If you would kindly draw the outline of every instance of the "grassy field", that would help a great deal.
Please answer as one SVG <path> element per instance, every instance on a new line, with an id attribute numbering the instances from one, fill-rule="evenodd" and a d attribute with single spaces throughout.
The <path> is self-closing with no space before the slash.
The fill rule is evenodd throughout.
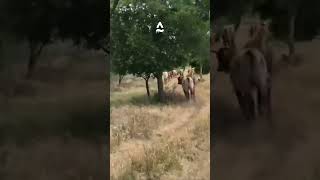
<path id="1" fill-rule="evenodd" d="M 177 84 L 177 79 L 172 79 L 165 88 L 166 94 L 166 103 L 158 103 L 155 98 L 156 88 L 156 80 L 150 82 L 152 97 L 147 97 L 143 79 L 127 76 L 121 86 L 117 86 L 116 79 L 112 78 L 110 99 L 111 101 L 111 148 L 111 180 L 146 179 L 185 179 L 196 180 L 209 179 L 210 171 L 210 127 L 209 116 L 210 111 L 209 94 L 210 84 L 209 75 L 206 75 L 203 82 L 197 84 L 196 89 L 196 95 L 197 101 L 192 103 L 188 103 L 183 94 L 182 87 Z"/>
<path id="2" fill-rule="evenodd" d="M 290 65 L 286 65 L 279 61 L 275 62 L 275 67 L 277 71 L 274 76 L 272 97 L 273 105 L 273 118 L 275 126 L 272 130 L 265 128 L 265 124 L 260 121 L 250 127 L 248 122 L 244 121 L 239 110 L 235 95 L 234 96 L 228 76 L 222 73 L 216 74 L 216 91 L 214 94 L 214 102 L 211 104 L 214 108 L 214 125 L 217 133 L 211 136 L 217 142 L 212 145 L 213 155 L 215 160 L 213 169 L 215 178 L 221 180 L 237 179 L 238 180 L 283 180 L 287 179 L 294 180 L 315 180 L 320 178 L 320 153 L 319 155 L 320 146 L 318 142 L 320 137 L 319 131 L 320 127 L 319 116 L 320 118 L 320 87 L 318 82 L 320 82 L 319 62 L 320 52 L 320 41 L 315 40 L 307 42 L 300 42 L 296 44 L 297 52 L 302 58 L 301 62 Z M 278 55 L 287 50 L 280 46 L 275 46 Z M 244 33 L 245 27 L 239 33 Z"/>
<path id="3" fill-rule="evenodd" d="M 106 152 L 108 147 L 105 142 L 106 136 L 106 91 L 105 60 L 105 55 L 97 53 L 92 53 L 88 55 L 79 54 L 81 58 L 61 52 L 55 54 L 49 49 L 43 55 L 32 80 L 24 80 L 25 65 L 20 62 L 5 67 L 1 73 L 0 100 L 0 179 L 17 180 L 23 179 L 27 180 L 72 179 L 101 179 L 106 177 L 106 168 L 107 163 Z"/>

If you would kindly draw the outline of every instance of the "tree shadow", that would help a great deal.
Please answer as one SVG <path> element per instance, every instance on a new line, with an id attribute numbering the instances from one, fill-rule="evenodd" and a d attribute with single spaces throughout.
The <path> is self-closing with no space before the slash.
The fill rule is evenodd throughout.
<path id="1" fill-rule="evenodd" d="M 161 101 L 157 93 L 152 94 L 149 98 L 147 95 L 141 95 L 135 96 L 129 99 L 128 103 L 138 106 L 155 105 L 160 105 L 158 106 L 165 105 L 179 105 L 183 103 L 187 102 L 187 99 L 182 95 L 178 93 L 174 92 L 165 92 L 164 95 L 164 99 Z"/>

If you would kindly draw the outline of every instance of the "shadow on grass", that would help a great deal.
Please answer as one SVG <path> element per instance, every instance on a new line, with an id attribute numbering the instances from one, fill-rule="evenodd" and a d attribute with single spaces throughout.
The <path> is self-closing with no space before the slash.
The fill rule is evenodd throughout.
<path id="1" fill-rule="evenodd" d="M 98 140 L 107 134 L 107 127 L 108 117 L 105 104 L 103 101 L 99 102 L 85 98 L 79 101 L 63 102 L 59 102 L 62 104 L 47 104 L 39 105 L 25 109 L 14 109 L 1 115 L 0 126 L 0 143 L 4 143 L 8 141 L 15 142 L 22 145 L 37 139 L 41 139 L 54 136 L 67 138 L 72 137 L 76 137 L 93 141 Z"/>
<path id="2" fill-rule="evenodd" d="M 149 98 L 146 94 L 135 94 L 135 96 L 131 96 L 131 97 L 119 99 L 111 101 L 112 106 L 117 107 L 124 105 L 132 105 L 139 106 L 158 105 L 160 106 L 165 105 L 179 105 L 187 102 L 186 97 L 178 93 L 172 92 L 165 92 L 164 100 L 162 101 L 160 101 L 160 99 L 157 93 L 152 93 Z"/>

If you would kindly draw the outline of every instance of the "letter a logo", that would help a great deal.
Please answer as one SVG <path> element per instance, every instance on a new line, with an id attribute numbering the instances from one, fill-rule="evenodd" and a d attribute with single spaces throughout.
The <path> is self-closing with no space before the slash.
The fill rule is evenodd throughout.
<path id="1" fill-rule="evenodd" d="M 156 33 L 160 33 L 164 32 L 164 28 L 161 22 L 158 22 L 157 26 L 156 27 Z"/>

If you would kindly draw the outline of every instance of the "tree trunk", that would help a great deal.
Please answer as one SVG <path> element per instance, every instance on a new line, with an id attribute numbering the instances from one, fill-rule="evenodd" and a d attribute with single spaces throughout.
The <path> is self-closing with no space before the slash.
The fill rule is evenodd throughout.
<path id="1" fill-rule="evenodd" d="M 114 12 L 118 5 L 119 1 L 120 0 L 115 0 L 111 10 L 111 16 L 112 16 Z"/>
<path id="2" fill-rule="evenodd" d="M 147 93 L 148 97 L 150 97 L 150 93 L 148 81 L 149 81 L 149 78 L 146 78 L 145 80 Z"/>
<path id="3" fill-rule="evenodd" d="M 161 73 L 160 73 L 156 75 L 157 80 L 158 92 L 158 96 L 160 101 L 163 102 L 164 100 L 164 89 L 163 84 L 162 77 Z"/>
<path id="4" fill-rule="evenodd" d="M 4 67 L 4 63 L 5 64 L 4 62 L 3 55 L 4 50 L 3 52 L 3 43 L 1 39 L 0 41 L 0 69 L 1 71 Z"/>
<path id="5" fill-rule="evenodd" d="M 150 97 L 149 83 L 149 80 L 151 76 L 151 74 L 146 74 L 148 75 L 143 75 L 142 77 L 145 81 L 147 93 L 148 97 Z"/>
<path id="6" fill-rule="evenodd" d="M 200 65 L 200 77 L 201 81 L 202 79 L 203 71 L 202 73 L 203 69 L 203 66 L 201 62 Z"/>
<path id="7" fill-rule="evenodd" d="M 43 43 L 41 44 L 30 41 L 29 42 L 29 52 L 30 50 L 29 60 L 27 68 L 26 78 L 29 79 L 33 76 L 33 75 L 38 58 L 40 55 L 44 46 L 47 44 L 45 43 Z"/>
<path id="8" fill-rule="evenodd" d="M 294 46 L 295 40 L 295 23 L 296 17 L 295 15 L 291 15 L 290 17 L 289 24 L 289 35 L 288 39 L 289 53 L 289 57 L 293 57 L 291 56 L 295 54 L 295 44 Z"/>
<path id="9" fill-rule="evenodd" d="M 238 32 L 238 30 L 240 26 L 242 18 L 242 16 L 240 15 L 236 17 L 235 22 L 234 28 L 234 32 Z"/>
<path id="10" fill-rule="evenodd" d="M 34 71 L 37 59 L 37 57 L 34 53 L 32 49 L 31 52 L 31 54 L 29 56 L 29 60 L 27 69 L 26 78 L 29 79 L 33 76 Z"/>
<path id="11" fill-rule="evenodd" d="M 109 49 L 105 47 L 101 47 L 101 48 L 106 54 L 110 54 L 110 50 Z"/>
<path id="12" fill-rule="evenodd" d="M 124 77 L 124 75 L 121 75 L 119 74 L 118 86 L 120 86 L 122 81 Z"/>

